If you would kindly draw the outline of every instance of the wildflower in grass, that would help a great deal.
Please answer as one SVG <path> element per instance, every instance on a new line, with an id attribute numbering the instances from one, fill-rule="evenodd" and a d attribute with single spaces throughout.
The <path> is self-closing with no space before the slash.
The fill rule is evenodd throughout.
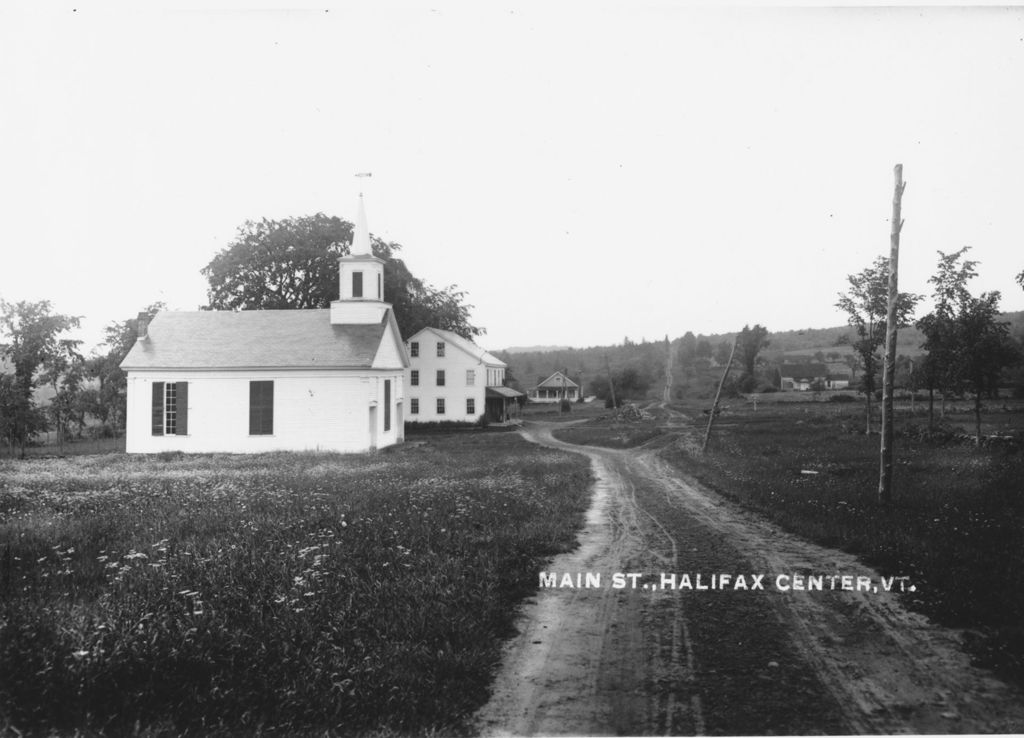
<path id="1" fill-rule="evenodd" d="M 78 650 L 71 653 L 75 658 L 80 659 L 88 656 L 90 652 L 86 650 Z"/>

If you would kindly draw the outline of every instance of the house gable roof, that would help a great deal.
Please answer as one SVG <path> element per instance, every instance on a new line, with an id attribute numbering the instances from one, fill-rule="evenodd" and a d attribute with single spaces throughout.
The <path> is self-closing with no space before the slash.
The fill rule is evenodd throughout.
<path id="1" fill-rule="evenodd" d="M 486 364 L 501 368 L 507 367 L 506 363 L 474 343 L 454 332 L 432 327 L 425 327 L 408 339 L 408 341 L 421 340 L 422 335 L 427 332 L 431 332 L 474 358 Z"/>
<path id="2" fill-rule="evenodd" d="M 193 311 L 187 312 L 163 311 L 157 314 L 148 326 L 148 338 L 137 341 L 121 364 L 123 369 L 225 369 L 258 368 L 370 368 L 392 315 L 389 309 L 379 323 L 360 325 L 331 325 L 329 309 L 307 310 Z"/>
<path id="3" fill-rule="evenodd" d="M 547 388 L 578 387 L 576 383 L 570 379 L 560 371 L 557 371 L 542 382 L 537 385 L 536 388 Z"/>

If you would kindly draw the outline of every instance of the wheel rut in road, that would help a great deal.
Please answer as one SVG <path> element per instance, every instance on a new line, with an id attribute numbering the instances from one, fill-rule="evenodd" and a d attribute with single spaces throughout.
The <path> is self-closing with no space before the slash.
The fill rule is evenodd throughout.
<path id="1" fill-rule="evenodd" d="M 647 448 L 617 450 L 567 444 L 551 437 L 551 424 L 529 423 L 522 432 L 531 441 L 589 456 L 595 478 L 594 497 L 575 551 L 555 557 L 545 571 L 559 575 L 591 572 L 601 576 L 601 587 L 545 587 L 521 609 L 519 635 L 507 643 L 490 701 L 476 715 L 476 726 L 483 735 L 665 735 L 1020 732 L 1024 727 L 1024 703 L 1019 692 L 971 665 L 955 634 L 901 608 L 893 593 L 776 591 L 770 581 L 777 574 L 837 573 L 879 577 L 852 556 L 802 541 L 704 488 Z M 707 591 L 613 588 L 610 581 L 614 572 L 642 573 L 644 583 L 658 583 L 661 574 L 765 573 L 765 591 Z"/>

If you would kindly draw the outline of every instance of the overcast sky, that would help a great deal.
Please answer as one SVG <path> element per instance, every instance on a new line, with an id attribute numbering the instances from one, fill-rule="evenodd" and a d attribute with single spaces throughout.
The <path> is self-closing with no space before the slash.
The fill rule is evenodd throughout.
<path id="1" fill-rule="evenodd" d="M 679 3 L 344 3 L 294 9 L 274 0 L 138 8 L 129 3 L 5 3 L 0 10 L 0 220 L 4 227 L 0 296 L 9 301 L 50 299 L 59 312 L 81 315 L 87 346 L 99 341 L 104 326 L 161 299 L 173 309 L 195 309 L 206 301 L 201 269 L 246 220 L 326 213 L 353 220 L 358 192 L 364 188 L 371 232 L 400 244 L 411 271 L 438 287 L 456 284 L 467 293 L 486 348 L 541 344 L 592 345 L 735 330 L 755 321 L 775 331 L 844 323 L 834 305 L 847 277 L 888 252 L 894 163 L 905 165 L 900 287 L 925 294 L 938 251 L 969 245 L 980 264 L 975 290 L 1001 289 L 1004 310 L 1024 310 L 1024 293 L 1012 278 L 1024 265 L 1024 11 L 1020 8 L 711 8 Z M 372 171 L 369 184 L 352 175 Z"/>

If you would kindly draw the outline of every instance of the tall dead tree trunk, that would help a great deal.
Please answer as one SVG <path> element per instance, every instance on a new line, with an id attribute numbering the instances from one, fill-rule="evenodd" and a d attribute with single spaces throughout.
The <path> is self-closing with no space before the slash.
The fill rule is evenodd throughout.
<path id="1" fill-rule="evenodd" d="M 673 378 L 672 371 L 674 360 L 675 348 L 675 344 L 670 343 L 667 334 L 665 339 L 666 351 L 666 363 L 665 368 L 666 378 L 663 393 L 663 400 L 666 404 L 671 401 L 671 391 L 673 383 Z"/>
<path id="2" fill-rule="evenodd" d="M 891 247 L 889 264 L 886 331 L 886 344 L 883 373 L 882 425 L 881 429 L 880 468 L 878 499 L 881 505 L 890 505 L 892 500 L 893 466 L 893 388 L 896 359 L 896 353 L 899 239 L 903 224 L 901 217 L 901 198 L 906 185 L 902 177 L 902 164 L 897 164 L 894 169 L 895 180 L 891 229 Z"/>
<path id="3" fill-rule="evenodd" d="M 606 371 L 608 376 L 609 388 L 613 410 L 617 406 L 615 395 L 613 378 L 610 370 L 610 366 L 607 355 L 605 354 Z"/>

